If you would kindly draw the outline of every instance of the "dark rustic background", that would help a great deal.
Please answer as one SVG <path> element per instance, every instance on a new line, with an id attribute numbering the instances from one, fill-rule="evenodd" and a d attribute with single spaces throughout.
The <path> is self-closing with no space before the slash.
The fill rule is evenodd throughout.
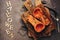
<path id="1" fill-rule="evenodd" d="M 4 25 L 4 24 L 6 20 L 6 14 L 5 16 L 6 10 L 6 1 L 10 1 L 8 0 L 0 0 L 0 40 L 33 40 L 27 36 L 27 32 L 26 29 L 22 28 L 23 22 L 22 24 L 21 18 L 21 14 L 23 14 L 24 10 L 25 9 L 22 9 L 23 4 L 25 0 L 10 0 L 12 4 L 12 8 L 11 15 L 12 13 L 13 22 L 12 22 L 14 26 L 14 30 L 13 31 L 15 35 L 14 38 L 11 39 L 10 36 L 9 38 L 5 31 L 5 29 L 7 29 Z M 58 12 L 58 13 L 57 15 L 59 19 L 60 17 L 60 0 L 42 0 L 47 2 L 46 6 L 50 7 L 51 8 L 52 8 Z M 37 40 L 60 40 L 60 33 L 57 32 L 57 28 L 54 32 L 53 30 L 51 37 L 38 38 L 40 39 Z"/>

